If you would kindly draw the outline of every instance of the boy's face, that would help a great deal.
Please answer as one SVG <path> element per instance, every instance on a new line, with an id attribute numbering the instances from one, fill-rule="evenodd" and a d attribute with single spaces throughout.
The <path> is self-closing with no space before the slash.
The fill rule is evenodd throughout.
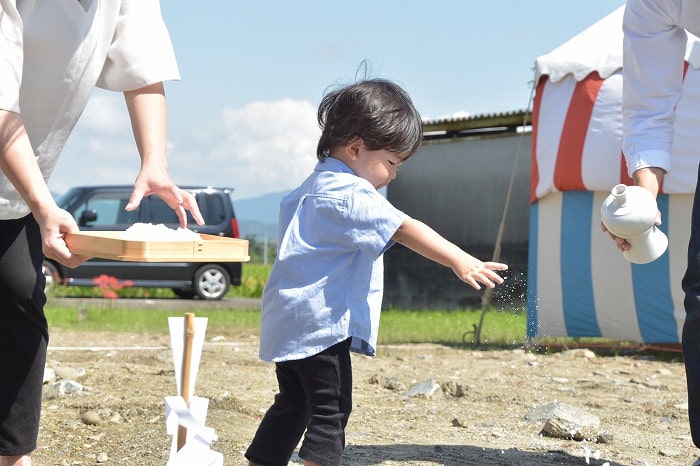
<path id="1" fill-rule="evenodd" d="M 360 144 L 354 152 L 350 166 L 357 175 L 369 181 L 377 189 L 387 186 L 397 175 L 398 170 L 405 160 L 408 154 L 399 154 L 385 150 L 370 150 Z"/>

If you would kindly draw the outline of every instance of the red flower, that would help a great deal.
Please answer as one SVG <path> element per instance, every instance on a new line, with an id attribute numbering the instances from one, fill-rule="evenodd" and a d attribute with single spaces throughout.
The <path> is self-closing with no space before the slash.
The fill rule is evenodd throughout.
<path id="1" fill-rule="evenodd" d="M 104 274 L 103 274 L 96 277 L 92 280 L 96 287 L 101 290 L 103 297 L 110 299 L 118 299 L 118 294 L 114 291 L 120 289 L 126 286 L 127 287 L 133 286 L 133 281 L 127 280 L 122 281 L 114 277 Z"/>

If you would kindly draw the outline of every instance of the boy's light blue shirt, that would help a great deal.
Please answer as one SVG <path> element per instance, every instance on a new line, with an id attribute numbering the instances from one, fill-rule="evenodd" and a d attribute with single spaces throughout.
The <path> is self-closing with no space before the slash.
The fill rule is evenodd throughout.
<path id="1" fill-rule="evenodd" d="M 408 216 L 393 206 L 366 180 L 355 175 L 347 165 L 336 159 L 329 157 L 317 164 L 313 173 L 296 189 L 287 195 L 280 203 L 278 254 L 263 293 L 261 322 L 260 359 L 277 362 L 300 359 L 316 354 L 352 336 L 351 350 L 372 356 L 375 352 L 383 290 L 383 252 L 394 243 L 391 238 Z"/>

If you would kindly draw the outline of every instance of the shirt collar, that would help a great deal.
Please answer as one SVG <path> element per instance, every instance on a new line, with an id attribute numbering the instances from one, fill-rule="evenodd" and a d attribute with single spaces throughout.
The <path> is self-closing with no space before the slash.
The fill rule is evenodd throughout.
<path id="1" fill-rule="evenodd" d="M 332 172 L 343 173 L 355 174 L 349 166 L 343 162 L 335 158 L 331 157 L 324 157 L 324 159 L 317 162 L 317 163 L 313 171 L 320 172 L 328 171 Z"/>

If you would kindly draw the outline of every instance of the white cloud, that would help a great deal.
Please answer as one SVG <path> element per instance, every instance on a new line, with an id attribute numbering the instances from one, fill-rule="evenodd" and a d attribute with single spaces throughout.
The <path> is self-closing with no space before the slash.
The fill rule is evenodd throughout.
<path id="1" fill-rule="evenodd" d="M 104 184 L 132 184 L 137 174 L 140 164 L 130 125 L 123 94 L 97 90 L 91 97 L 80 119 L 68 141 L 49 181 L 49 188 L 56 193 L 62 193 L 72 186 Z"/>
<path id="2" fill-rule="evenodd" d="M 90 99 L 81 117 L 81 122 L 85 128 L 99 133 L 108 134 L 118 134 L 124 131 L 130 131 L 130 124 L 126 110 L 126 105 L 122 94 L 113 92 L 107 93 L 102 93 L 105 91 L 97 91 Z"/>
<path id="3" fill-rule="evenodd" d="M 241 108 L 224 108 L 213 122 L 206 121 L 197 115 L 175 115 L 171 117 L 168 145 L 169 172 L 174 181 L 181 185 L 210 185 L 234 187 L 237 198 L 255 197 L 266 193 L 283 191 L 293 188 L 311 172 L 316 162 L 315 151 L 320 132 L 316 120 L 316 109 L 310 102 L 288 99 L 278 101 L 252 102 Z M 117 94 L 113 96 L 94 95 L 68 143 L 49 183 L 52 190 L 59 193 L 77 185 L 110 184 L 132 184 L 140 166 L 124 103 Z"/>
<path id="4" fill-rule="evenodd" d="M 216 125 L 192 135 L 195 144 L 189 144 L 190 149 L 186 149 L 180 144 L 170 152 L 170 165 L 171 175 L 182 184 L 208 184 L 235 187 L 237 198 L 255 197 L 266 193 L 283 191 L 294 187 L 312 171 L 316 162 L 315 151 L 320 131 L 316 122 L 316 109 L 309 102 L 284 99 L 279 101 L 252 102 L 241 108 L 226 108 L 222 110 L 220 119 Z"/>

